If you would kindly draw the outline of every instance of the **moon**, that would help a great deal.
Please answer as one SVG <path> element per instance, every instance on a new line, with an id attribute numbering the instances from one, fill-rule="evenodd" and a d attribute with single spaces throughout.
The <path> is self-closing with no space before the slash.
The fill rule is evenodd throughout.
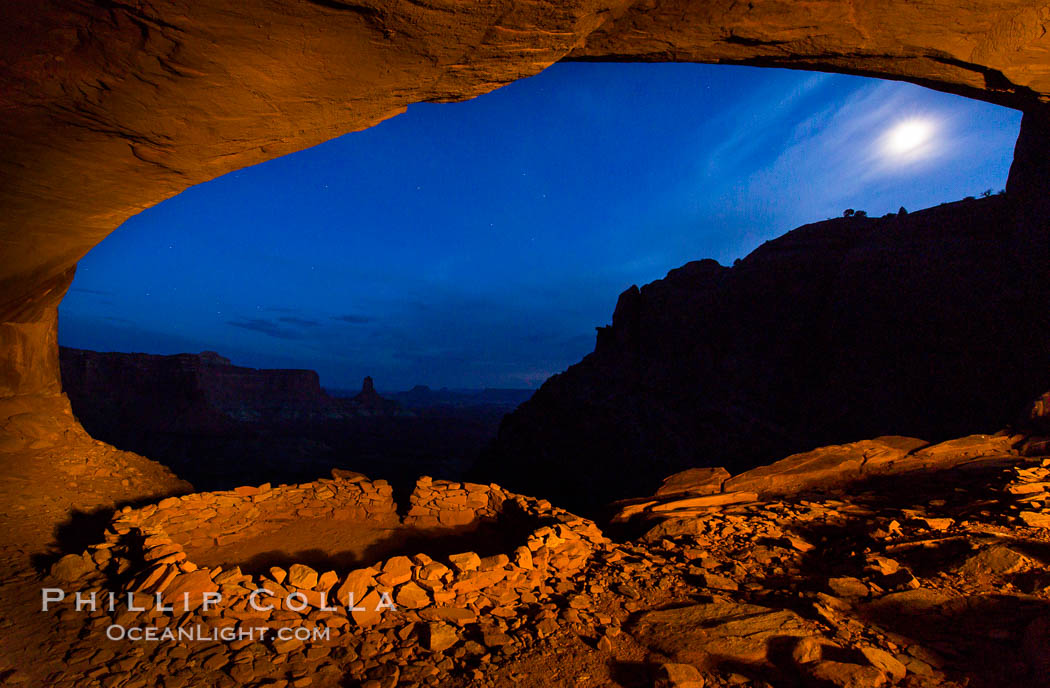
<path id="1" fill-rule="evenodd" d="M 932 120 L 914 118 L 899 122 L 886 132 L 883 138 L 883 153 L 888 158 L 902 162 L 910 162 L 929 156 L 932 152 L 932 146 L 936 133 L 936 128 Z"/>

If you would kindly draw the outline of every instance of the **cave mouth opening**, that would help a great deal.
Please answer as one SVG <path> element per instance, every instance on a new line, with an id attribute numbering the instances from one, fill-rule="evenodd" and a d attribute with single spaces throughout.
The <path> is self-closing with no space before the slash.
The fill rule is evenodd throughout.
<path id="1" fill-rule="evenodd" d="M 277 390 L 291 401 L 259 412 L 256 395 L 186 386 L 171 364 L 160 387 L 142 371 L 155 369 L 145 357 L 137 374 L 95 361 L 70 365 L 63 350 L 65 385 L 78 416 L 95 437 L 165 462 L 203 489 L 223 489 L 260 479 L 309 481 L 340 465 L 405 483 L 422 472 L 459 478 L 492 437 L 502 417 L 544 380 L 582 358 L 594 345 L 593 325 L 607 322 L 614 296 L 631 284 L 650 283 L 686 262 L 710 256 L 727 265 L 791 227 L 831 217 L 889 216 L 969 196 L 997 195 L 1005 182 L 1020 116 L 1014 111 L 905 84 L 841 75 L 713 65 L 565 63 L 474 100 L 457 104 L 422 104 L 376 127 L 200 185 L 129 220 L 83 260 L 61 311 L 59 340 L 67 348 L 159 354 L 215 351 L 242 368 L 315 369 L 331 397 L 354 396 L 359 379 L 373 375 L 382 394 L 426 384 L 431 389 L 515 388 L 526 392 L 494 403 L 442 399 L 440 414 L 397 395 L 407 414 L 356 416 L 331 426 L 332 405 L 313 415 L 295 405 L 314 403 L 299 381 Z M 125 390 L 155 398 L 128 399 Z"/>

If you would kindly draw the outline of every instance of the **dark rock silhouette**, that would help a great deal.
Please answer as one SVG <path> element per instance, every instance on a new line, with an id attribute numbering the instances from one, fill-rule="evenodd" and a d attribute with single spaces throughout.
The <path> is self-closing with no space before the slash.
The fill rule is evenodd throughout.
<path id="1" fill-rule="evenodd" d="M 1028 431 L 1043 435 L 1050 436 L 1050 392 L 1047 392 L 1033 402 L 1022 417 L 1018 424 L 1022 428 Z"/>
<path id="2" fill-rule="evenodd" d="M 62 347 L 60 354 L 63 383 L 76 417 L 93 437 L 156 459 L 182 475 L 191 477 L 199 489 L 229 488 L 258 478 L 281 482 L 299 482 L 327 474 L 331 468 L 345 466 L 391 477 L 413 473 L 419 465 L 433 470 L 435 461 L 443 463 L 462 446 L 467 454 L 493 434 L 494 420 L 487 434 L 478 437 L 475 428 L 439 428 L 435 422 L 423 422 L 396 402 L 379 396 L 369 378 L 361 394 L 351 399 L 333 397 L 322 389 L 315 370 L 267 370 L 236 366 L 215 352 L 165 356 L 135 353 L 101 353 Z"/>
<path id="3" fill-rule="evenodd" d="M 882 435 L 909 435 L 932 441 L 979 432 L 995 432 L 1016 419 L 1021 409 L 1050 386 L 1049 301 L 1045 277 L 1046 257 L 1027 256 L 1026 249 L 1045 225 L 1020 218 L 1008 194 L 877 219 L 856 216 L 807 225 L 763 245 L 730 269 L 710 260 L 692 262 L 641 288 L 631 287 L 619 297 L 611 326 L 598 329 L 595 351 L 567 371 L 548 380 L 535 395 L 504 420 L 497 440 L 476 468 L 476 476 L 587 511 L 613 499 L 652 492 L 663 477 L 693 466 L 726 466 L 732 473 L 815 447 Z"/>
<path id="4" fill-rule="evenodd" d="M 101 420 L 107 416 L 136 426 L 166 431 L 203 430 L 223 431 L 234 423 L 290 423 L 347 417 L 356 412 L 353 407 L 328 395 L 321 387 L 317 372 L 309 370 L 256 369 L 231 365 L 231 361 L 214 352 L 165 356 L 139 353 L 104 353 L 60 347 L 60 362 L 64 387 L 78 416 Z"/>
<path id="5" fill-rule="evenodd" d="M 424 474 L 460 479 L 495 434 L 502 416 L 529 392 L 520 390 L 473 390 L 423 395 L 411 405 L 379 394 L 370 378 L 366 378 L 359 393 L 322 390 L 316 372 L 308 370 L 259 370 L 231 365 L 229 360 L 213 352 L 167 356 L 98 352 L 61 348 L 62 379 L 75 415 L 92 437 L 157 460 L 202 489 L 226 489 L 254 482 L 305 482 L 328 474 L 334 468 L 358 471 L 402 485 Z"/>
<path id="6" fill-rule="evenodd" d="M 397 402 L 383 398 L 375 391 L 373 379 L 367 375 L 363 381 L 361 392 L 350 400 L 350 404 L 360 413 L 384 415 L 393 415 L 398 413 L 401 409 Z"/>

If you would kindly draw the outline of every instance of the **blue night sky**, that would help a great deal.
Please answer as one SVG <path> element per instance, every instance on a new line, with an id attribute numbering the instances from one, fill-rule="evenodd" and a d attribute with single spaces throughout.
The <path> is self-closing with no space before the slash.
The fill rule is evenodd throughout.
<path id="1" fill-rule="evenodd" d="M 202 184 L 132 218 L 84 258 L 61 309 L 60 343 L 95 350 L 170 353 L 216 350 L 242 366 L 314 368 L 328 387 L 357 387 L 364 375 L 373 375 L 380 390 L 404 389 L 417 384 L 456 387 L 535 387 L 593 349 L 594 328 L 608 323 L 619 292 L 652 281 L 690 260 L 711 257 L 727 265 L 764 242 L 802 224 L 841 215 L 848 206 L 874 215 L 926 207 L 1004 187 L 1020 120 L 1018 112 L 901 83 L 808 72 L 708 65 L 561 64 L 464 104 L 421 104 L 375 127 Z"/>

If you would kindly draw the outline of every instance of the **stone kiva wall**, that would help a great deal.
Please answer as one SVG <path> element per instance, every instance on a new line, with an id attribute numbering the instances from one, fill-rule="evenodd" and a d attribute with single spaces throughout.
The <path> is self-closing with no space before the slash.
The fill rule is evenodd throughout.
<path id="1" fill-rule="evenodd" d="M 116 543 L 124 536 L 134 532 L 147 537 L 157 535 L 175 540 L 188 549 L 227 545 L 264 532 L 274 524 L 299 519 L 328 518 L 335 520 L 355 520 L 377 525 L 396 525 L 398 520 L 390 486 L 384 481 L 357 480 L 324 480 L 307 484 L 274 488 L 267 484 L 256 487 L 247 486 L 228 491 L 192 494 L 164 499 L 157 504 L 138 509 L 125 508 L 113 521 L 107 542 Z"/>
<path id="2" fill-rule="evenodd" d="M 119 659 L 122 653 L 157 652 L 152 661 L 162 674 L 167 666 L 202 680 L 236 680 L 238 685 L 287 685 L 282 678 L 296 662 L 319 663 L 330 653 L 361 653 L 350 669 L 366 686 L 368 672 L 428 679 L 514 642 L 508 633 L 527 625 L 533 634 L 556 626 L 554 606 L 542 604 L 572 587 L 565 582 L 581 571 L 596 551 L 608 549 L 610 542 L 593 523 L 540 500 L 508 492 L 497 486 L 419 479 L 407 515 L 400 519 L 387 481 L 356 477 L 277 487 L 263 486 L 173 497 L 140 509 L 125 508 L 114 517 L 102 541 L 79 555 L 67 555 L 52 568 L 52 577 L 67 595 L 49 610 L 60 615 L 91 613 L 96 619 L 92 633 L 120 635 L 119 629 L 148 628 L 163 642 L 137 643 L 118 637 L 116 644 L 102 643 Z M 315 518 L 349 521 L 348 526 L 416 528 L 422 533 L 458 529 L 467 531 L 508 518 L 531 520 L 536 527 L 508 552 L 483 557 L 469 550 L 437 559 L 422 553 L 396 556 L 348 571 L 319 571 L 301 564 L 270 568 L 266 574 L 249 575 L 237 567 L 207 567 L 194 562 L 187 553 L 244 541 L 282 522 Z M 89 667 L 98 667 L 99 638 L 87 636 L 68 656 L 69 672 L 51 677 L 53 686 L 81 686 Z M 445 665 L 413 664 L 380 655 L 392 633 L 403 639 L 414 633 L 425 651 Z M 280 628 L 301 628 L 329 634 L 327 639 L 276 638 Z M 94 593 L 98 608 L 74 611 L 78 591 L 83 599 Z M 154 685 L 152 678 L 127 682 L 123 674 L 119 686 Z M 206 593 L 221 595 L 221 601 L 206 603 Z M 197 640 L 176 635 L 192 628 Z M 194 663 L 192 653 L 211 653 Z M 270 631 L 260 643 L 259 628 Z M 237 635 L 256 629 L 250 639 Z"/>

